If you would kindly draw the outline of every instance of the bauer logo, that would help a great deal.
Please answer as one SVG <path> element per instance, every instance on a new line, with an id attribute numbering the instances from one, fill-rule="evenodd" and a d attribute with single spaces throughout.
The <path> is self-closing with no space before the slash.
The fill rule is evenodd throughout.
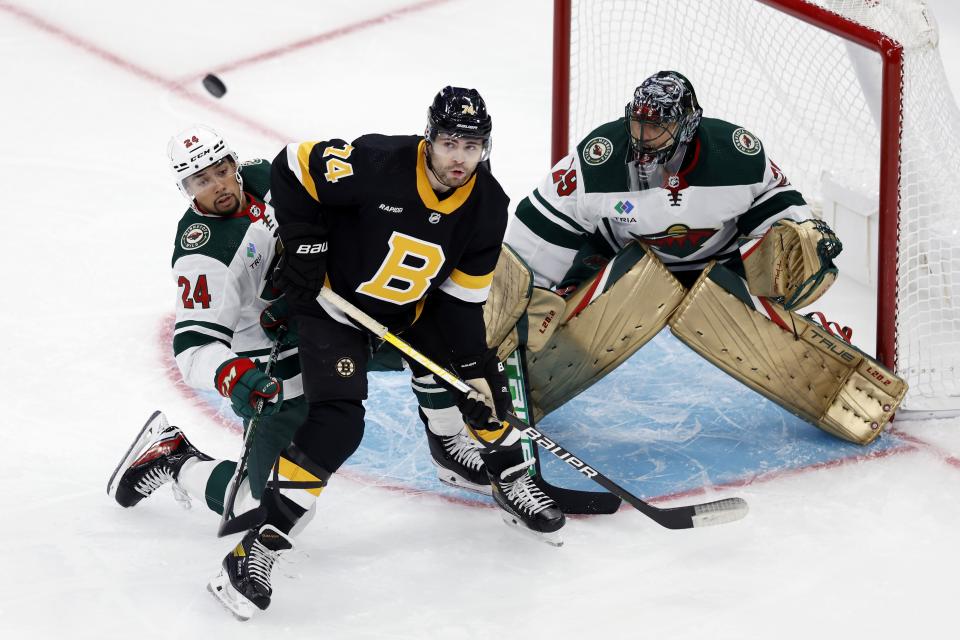
<path id="1" fill-rule="evenodd" d="M 584 162 L 590 165 L 599 165 L 604 163 L 611 157 L 613 150 L 613 145 L 611 141 L 604 137 L 595 137 L 588 141 L 584 146 L 582 155 Z"/>
<path id="2" fill-rule="evenodd" d="M 732 136 L 734 145 L 739 152 L 750 156 L 757 155 L 762 150 L 762 146 L 758 138 L 743 128 L 739 128 L 734 131 Z"/>
<path id="3" fill-rule="evenodd" d="M 180 240 L 180 244 L 181 248 L 188 251 L 197 249 L 205 245 L 209 240 L 211 236 L 211 232 L 209 227 L 202 223 L 195 223 L 186 228 Z"/>

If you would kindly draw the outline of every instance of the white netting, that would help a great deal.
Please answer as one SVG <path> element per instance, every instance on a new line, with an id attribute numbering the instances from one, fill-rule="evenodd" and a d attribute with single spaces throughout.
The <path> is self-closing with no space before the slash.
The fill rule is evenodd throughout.
<path id="1" fill-rule="evenodd" d="M 743 125 L 759 136 L 770 156 L 817 209 L 826 172 L 833 181 L 879 201 L 881 60 L 880 55 L 754 0 L 573 0 L 571 26 L 570 146 L 599 124 L 620 117 L 637 84 L 659 69 L 676 69 L 691 79 L 706 114 Z M 956 176 L 960 163 L 960 115 L 949 89 L 936 45 L 936 30 L 921 0 L 818 0 L 814 3 L 883 33 L 904 46 L 903 134 L 901 144 L 901 203 L 898 277 L 897 370 L 912 385 L 904 407 L 914 409 L 960 408 L 960 192 Z"/>

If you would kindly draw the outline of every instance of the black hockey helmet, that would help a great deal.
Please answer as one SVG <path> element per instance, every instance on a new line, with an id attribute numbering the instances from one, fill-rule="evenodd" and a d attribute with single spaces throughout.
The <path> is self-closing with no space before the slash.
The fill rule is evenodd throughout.
<path id="1" fill-rule="evenodd" d="M 691 82 L 679 72 L 663 69 L 644 80 L 635 90 L 633 98 L 625 107 L 625 121 L 638 164 L 664 164 L 672 158 L 679 147 L 688 143 L 693 139 L 703 114 Z M 669 134 L 666 140 L 657 143 L 656 147 L 645 147 L 643 129 L 653 127 Z M 637 138 L 631 125 L 634 121 L 640 123 L 641 136 Z M 671 123 L 678 123 L 676 129 L 670 134 L 666 126 Z"/>
<path id="2" fill-rule="evenodd" d="M 477 90 L 450 86 L 446 86 L 437 94 L 428 110 L 428 120 L 425 136 L 429 142 L 433 143 L 440 132 L 457 137 L 471 137 L 483 139 L 485 156 L 489 154 L 492 126 L 492 120 L 488 112 L 484 101 Z"/>

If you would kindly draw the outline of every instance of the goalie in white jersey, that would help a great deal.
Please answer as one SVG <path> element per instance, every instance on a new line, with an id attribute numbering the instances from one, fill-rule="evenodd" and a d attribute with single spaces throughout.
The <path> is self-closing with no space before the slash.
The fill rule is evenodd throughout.
<path id="1" fill-rule="evenodd" d="M 905 394 L 905 384 L 850 344 L 848 331 L 833 331 L 830 322 L 818 324 L 792 312 L 817 300 L 838 275 L 833 260 L 841 250 L 840 242 L 826 224 L 814 218 L 802 196 L 772 160 L 758 137 L 740 125 L 704 116 L 690 81 L 676 71 L 659 71 L 638 86 L 622 118 L 599 126 L 554 167 L 539 187 L 519 204 L 505 240 L 524 263 L 535 286 L 524 321 L 500 348 L 501 357 L 524 344 L 535 417 L 543 416 L 584 390 L 629 357 L 665 325 L 694 350 L 747 385 L 819 427 L 839 437 L 864 444 L 875 439 Z M 523 277 L 523 267 L 514 267 L 514 279 Z M 494 283 L 511 281 L 498 272 Z"/>

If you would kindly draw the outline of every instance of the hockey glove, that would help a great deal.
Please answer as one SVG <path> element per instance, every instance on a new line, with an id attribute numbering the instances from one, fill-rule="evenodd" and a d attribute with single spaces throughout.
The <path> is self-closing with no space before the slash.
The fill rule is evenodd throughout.
<path id="1" fill-rule="evenodd" d="M 289 306 L 284 298 L 280 298 L 262 311 L 260 317 L 260 324 L 264 332 L 270 340 L 276 342 L 280 336 L 281 329 L 285 330 L 282 337 L 282 343 L 286 345 L 294 345 L 298 342 L 297 338 L 296 323 L 291 320 Z"/>
<path id="2" fill-rule="evenodd" d="M 215 376 L 215 387 L 221 395 L 230 399 L 234 412 L 243 418 L 249 419 L 255 417 L 258 400 L 263 399 L 264 403 L 260 413 L 265 416 L 274 414 L 278 411 L 283 400 L 282 385 L 280 380 L 266 376 L 250 358 L 236 358 L 223 363 L 218 369 Z"/>
<path id="3" fill-rule="evenodd" d="M 454 365 L 454 370 L 475 390 L 465 394 L 461 393 L 457 395 L 457 405 L 466 423 L 477 431 L 501 430 L 501 419 L 513 409 L 505 368 L 496 356 L 496 351 L 492 349 L 480 356 L 462 359 Z"/>
<path id="4" fill-rule="evenodd" d="M 292 223 L 279 226 L 280 242 L 278 248 L 281 257 L 272 274 L 273 285 L 284 292 L 288 297 L 303 301 L 316 298 L 323 286 L 325 280 L 328 245 L 326 228 L 322 224 Z"/>

